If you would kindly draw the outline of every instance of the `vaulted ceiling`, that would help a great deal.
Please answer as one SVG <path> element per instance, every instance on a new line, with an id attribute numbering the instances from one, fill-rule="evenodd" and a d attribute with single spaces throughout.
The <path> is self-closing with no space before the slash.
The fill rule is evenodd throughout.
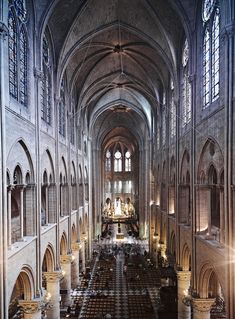
<path id="1" fill-rule="evenodd" d="M 57 87 L 65 73 L 70 93 L 75 91 L 77 98 L 77 108 L 88 121 L 88 125 L 97 142 L 101 144 L 111 131 L 118 127 L 123 127 L 129 130 L 136 138 L 139 144 L 143 143 L 143 135 L 151 135 L 153 123 L 153 118 L 157 116 L 157 110 L 162 100 L 162 95 L 172 77 L 177 92 L 177 67 L 181 54 L 182 44 L 189 29 L 195 25 L 195 14 L 197 1 L 191 0 L 86 0 L 56 0 L 47 5 L 43 0 L 40 8 L 44 8 L 45 25 L 48 25 L 54 46 L 57 75 Z"/>

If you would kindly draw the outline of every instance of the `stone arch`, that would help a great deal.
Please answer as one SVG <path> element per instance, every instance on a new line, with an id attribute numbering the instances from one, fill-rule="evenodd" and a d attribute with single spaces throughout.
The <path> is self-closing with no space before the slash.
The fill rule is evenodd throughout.
<path id="1" fill-rule="evenodd" d="M 24 265 L 21 270 L 16 280 L 15 284 L 11 293 L 9 296 L 11 296 L 10 299 L 10 303 L 14 298 L 25 300 L 29 300 L 33 299 L 35 292 L 35 285 L 34 278 L 32 270 L 28 265 Z"/>
<path id="2" fill-rule="evenodd" d="M 190 157 L 189 152 L 186 148 L 185 150 L 181 161 L 180 176 L 180 183 L 182 184 L 186 184 L 187 176 L 187 171 L 189 175 L 190 167 Z"/>
<path id="3" fill-rule="evenodd" d="M 219 145 L 214 139 L 210 138 L 208 138 L 206 142 L 204 144 L 200 153 L 199 162 L 198 161 L 197 176 L 199 181 L 200 179 L 200 175 L 201 171 L 208 172 L 208 168 L 209 168 L 211 164 L 213 164 L 217 172 L 221 171 L 223 169 L 224 165 L 224 160 L 223 155 L 221 149 Z"/>
<path id="4" fill-rule="evenodd" d="M 185 150 L 182 157 L 180 169 L 180 179 L 179 177 L 180 182 L 178 194 L 179 198 L 179 222 L 188 225 L 192 224 L 191 223 L 191 218 L 190 197 L 190 158 L 189 153 L 187 149 L 185 149 Z"/>
<path id="5" fill-rule="evenodd" d="M 187 244 L 185 243 L 183 246 L 181 255 L 181 259 L 180 263 L 182 267 L 182 270 L 188 271 L 189 270 L 190 272 L 191 268 L 191 253 L 189 248 Z"/>
<path id="6" fill-rule="evenodd" d="M 223 182 L 224 158 L 220 147 L 218 143 L 212 138 L 208 138 L 202 147 L 200 154 L 199 159 L 197 170 L 197 178 L 200 183 L 204 185 L 203 187 L 199 185 L 197 189 L 197 201 L 198 213 L 197 228 L 200 232 L 204 231 L 210 236 L 214 236 L 216 240 L 220 241 L 224 241 L 224 216 L 221 212 L 224 206 L 224 192 L 223 187 L 220 187 L 221 177 Z"/>
<path id="7" fill-rule="evenodd" d="M 61 237 L 60 244 L 60 255 L 66 255 L 68 250 L 68 246 L 67 237 L 65 233 L 64 231 Z"/>
<path id="8" fill-rule="evenodd" d="M 71 236 L 71 241 L 72 243 L 76 243 L 78 239 L 78 234 L 75 224 L 72 225 Z"/>
<path id="9" fill-rule="evenodd" d="M 50 183 L 51 183 L 55 182 L 55 178 L 54 167 L 53 160 L 50 151 L 47 149 L 43 152 L 41 160 L 41 164 L 43 175 L 45 171 L 47 172 L 47 176 L 51 176 L 51 180 Z"/>
<path id="10" fill-rule="evenodd" d="M 42 263 L 42 271 L 45 272 L 50 272 L 54 271 L 55 267 L 55 255 L 53 247 L 51 244 L 49 244 L 46 249 L 44 255 Z"/>
<path id="11" fill-rule="evenodd" d="M 31 155 L 28 148 L 25 143 L 22 139 L 20 139 L 12 146 L 7 157 L 7 164 L 8 170 L 13 173 L 15 168 L 18 164 L 20 167 L 22 172 L 22 184 L 26 182 L 23 178 L 23 176 L 26 176 L 26 172 L 30 172 L 29 173 L 31 177 L 31 182 L 35 181 L 34 180 L 34 171 L 32 159 Z M 12 180 L 14 180 L 13 177 Z"/>
<path id="12" fill-rule="evenodd" d="M 209 263 L 211 262 L 207 262 L 202 265 L 202 266 L 199 273 L 198 282 L 198 293 L 201 299 L 202 298 L 215 298 L 215 303 L 212 307 L 211 313 L 212 311 L 213 313 L 213 308 L 218 309 L 217 306 L 219 306 L 221 314 L 226 315 L 226 309 L 225 305 L 226 305 L 224 297 L 224 288 L 222 284 L 220 284 L 224 281 L 220 281 L 216 269 Z"/>
<path id="13" fill-rule="evenodd" d="M 78 175 L 79 191 L 79 206 L 83 206 L 83 196 L 84 192 L 83 185 L 83 177 L 81 165 L 79 163 L 78 171 Z"/>
<path id="14" fill-rule="evenodd" d="M 63 164 L 59 167 L 61 167 L 61 171 L 63 179 L 63 183 L 67 183 L 68 179 L 67 172 L 67 168 L 65 160 L 63 156 L 61 158 L 61 164 Z"/>

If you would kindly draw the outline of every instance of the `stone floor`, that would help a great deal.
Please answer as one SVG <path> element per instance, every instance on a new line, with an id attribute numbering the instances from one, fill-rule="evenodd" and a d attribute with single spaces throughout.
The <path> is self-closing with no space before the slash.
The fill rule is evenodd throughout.
<path id="1" fill-rule="evenodd" d="M 69 314 L 61 315 L 61 318 L 98 319 L 112 318 L 113 319 L 154 319 L 158 318 L 159 290 L 161 283 L 159 269 L 156 269 L 150 260 L 147 251 L 148 251 L 147 242 L 143 240 L 138 240 L 126 234 L 124 226 L 122 230 L 125 236 L 123 240 L 116 240 L 115 234 L 116 232 L 115 226 L 111 227 L 112 235 L 107 238 L 94 243 L 94 257 L 90 265 L 90 268 L 85 276 L 81 278 L 81 283 L 79 287 L 72 292 L 72 299 L 73 305 Z M 75 313 L 75 304 L 76 306 L 76 314 Z"/>

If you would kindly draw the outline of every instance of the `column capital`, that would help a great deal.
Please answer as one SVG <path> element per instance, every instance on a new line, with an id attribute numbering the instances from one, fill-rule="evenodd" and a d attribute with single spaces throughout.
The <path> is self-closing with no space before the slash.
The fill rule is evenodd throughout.
<path id="1" fill-rule="evenodd" d="M 181 281 L 185 281 L 189 282 L 191 278 L 191 271 L 186 271 L 182 270 L 184 271 L 178 271 L 176 272 L 177 276 L 177 279 Z"/>
<path id="2" fill-rule="evenodd" d="M 72 251 L 79 251 L 81 248 L 81 244 L 77 242 L 71 244 Z"/>
<path id="3" fill-rule="evenodd" d="M 56 282 L 60 281 L 63 277 L 62 271 L 55 271 L 53 272 L 44 272 L 43 274 L 45 277 L 47 282 Z"/>
<path id="4" fill-rule="evenodd" d="M 192 301 L 192 305 L 195 310 L 199 312 L 210 312 L 211 308 L 215 301 L 215 298 L 193 298 Z"/>
<path id="5" fill-rule="evenodd" d="M 60 263 L 64 264 L 68 264 L 72 262 L 72 255 L 70 254 L 68 255 L 61 255 L 60 258 Z"/>
<path id="6" fill-rule="evenodd" d="M 41 308 L 43 303 L 41 299 L 37 300 L 19 300 L 19 305 L 23 311 L 24 313 L 28 314 L 32 314 L 40 311 Z"/>

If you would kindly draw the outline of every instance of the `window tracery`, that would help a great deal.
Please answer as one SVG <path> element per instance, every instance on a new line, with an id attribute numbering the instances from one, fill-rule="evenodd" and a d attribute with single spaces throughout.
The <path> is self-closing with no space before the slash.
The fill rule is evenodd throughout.
<path id="1" fill-rule="evenodd" d="M 21 0 L 16 0 L 14 2 L 9 0 L 8 24 L 9 32 L 8 43 L 9 65 L 9 92 L 12 97 L 19 101 L 22 105 L 27 106 L 27 97 L 28 93 L 27 80 L 28 45 L 26 26 L 26 22 L 27 14 L 26 8 L 25 1 Z"/>
<path id="2" fill-rule="evenodd" d="M 185 127 L 191 120 L 191 85 L 189 81 L 189 68 L 188 64 L 189 58 L 189 48 L 187 39 L 186 39 L 184 44 L 182 56 L 183 74 L 182 93 L 182 127 Z"/>
<path id="3" fill-rule="evenodd" d="M 42 57 L 42 61 L 43 75 L 41 87 L 41 117 L 46 123 L 50 125 L 51 123 L 51 82 L 50 61 L 50 51 L 47 37 L 45 34 L 43 38 Z"/>
<path id="4" fill-rule="evenodd" d="M 204 0 L 202 11 L 202 19 L 204 23 L 203 53 L 203 108 L 206 108 L 219 97 L 219 67 L 220 53 L 219 55 L 220 45 L 219 37 L 220 31 L 220 13 L 218 1 L 214 0 Z"/>

